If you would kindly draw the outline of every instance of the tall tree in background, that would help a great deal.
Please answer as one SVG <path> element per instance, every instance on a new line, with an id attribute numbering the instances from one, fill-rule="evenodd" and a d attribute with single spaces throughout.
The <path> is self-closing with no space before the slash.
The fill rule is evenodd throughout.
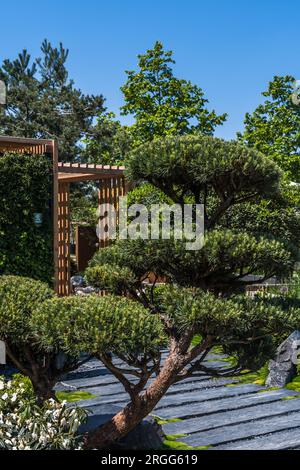
<path id="1" fill-rule="evenodd" d="M 226 114 L 218 116 L 214 111 L 209 111 L 206 107 L 207 101 L 201 88 L 186 80 L 176 78 L 173 73 L 172 66 L 175 62 L 172 57 L 172 51 L 165 51 L 161 42 L 156 42 L 153 49 L 147 50 L 146 54 L 138 55 L 138 71 L 127 71 L 127 81 L 121 89 L 124 95 L 125 103 L 121 109 L 122 115 L 132 115 L 136 121 L 130 129 L 136 144 L 150 141 L 157 137 L 198 133 L 209 135 L 213 134 L 215 127 L 223 123 L 226 118 Z"/>
<path id="2" fill-rule="evenodd" d="M 52 46 L 46 39 L 41 46 L 42 57 L 32 60 L 30 54 L 24 49 L 15 60 L 5 59 L 0 70 L 0 79 L 5 82 L 7 89 L 7 106 L 0 115 L 0 133 L 3 134 L 35 138 L 54 138 L 58 140 L 61 160 L 75 160 L 81 152 L 79 141 L 93 130 L 93 118 L 100 115 L 104 110 L 104 99 L 102 95 L 84 95 L 80 89 L 75 88 L 74 83 L 69 77 L 66 65 L 69 51 L 65 49 L 61 43 L 58 48 Z"/>
<path id="3" fill-rule="evenodd" d="M 215 127 L 223 123 L 226 118 L 226 114 L 218 116 L 214 111 L 209 112 L 206 107 L 207 101 L 201 88 L 186 80 L 176 78 L 173 73 L 172 66 L 175 62 L 172 57 L 174 52 L 165 50 L 160 42 L 156 42 L 153 48 L 149 50 L 144 54 L 138 56 L 138 71 L 127 71 L 127 81 L 121 88 L 125 103 L 121 108 L 121 115 L 132 115 L 135 121 L 132 126 L 121 126 L 120 122 L 115 120 L 112 113 L 99 117 L 92 134 L 85 139 L 86 147 L 84 153 L 87 160 L 106 164 L 121 163 L 129 150 L 141 144 L 163 136 L 180 135 L 198 133 L 209 135 L 213 134 Z"/>
<path id="4" fill-rule="evenodd" d="M 120 121 L 116 120 L 114 113 L 110 112 L 101 114 L 98 118 L 91 134 L 88 135 L 83 141 L 86 145 L 82 153 L 83 160 L 87 162 L 96 163 L 107 165 L 123 164 L 125 155 L 131 147 L 132 139 L 127 127 L 121 125 Z"/>
<path id="5" fill-rule="evenodd" d="M 296 182 L 300 182 L 300 103 L 297 104 L 298 100 L 293 100 L 292 97 L 295 92 L 294 84 L 296 80 L 291 76 L 275 76 L 273 80 L 269 84 L 267 91 L 261 93 L 266 99 L 264 103 L 258 106 L 252 114 L 247 113 L 245 119 L 245 130 L 243 134 L 239 134 L 239 139 L 270 157 L 284 170 L 289 180 Z"/>

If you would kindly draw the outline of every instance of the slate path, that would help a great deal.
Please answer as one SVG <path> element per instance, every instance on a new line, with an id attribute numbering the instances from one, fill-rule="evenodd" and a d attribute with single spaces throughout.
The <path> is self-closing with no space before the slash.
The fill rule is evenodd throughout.
<path id="1" fill-rule="evenodd" d="M 185 434 L 177 440 L 193 446 L 208 446 L 211 450 L 226 449 L 231 450 L 246 449 L 279 449 L 293 449 L 300 448 L 300 394 L 286 389 L 268 391 L 265 387 L 254 384 L 233 384 L 234 380 L 230 379 L 214 379 L 200 374 L 199 377 L 187 380 L 173 385 L 165 397 L 160 402 L 152 414 L 167 420 L 173 418 L 177 418 L 181 420 L 163 425 L 163 429 L 166 434 Z M 89 427 L 104 422 L 128 402 L 128 397 L 119 383 L 98 360 L 92 360 L 76 371 L 69 374 L 59 388 L 73 390 L 83 390 L 93 393 L 97 397 L 77 403 L 87 408 L 91 413 Z M 218 367 L 225 364 L 220 355 L 211 355 L 208 359 L 209 367 Z M 291 400 L 292 395 L 297 398 Z"/>

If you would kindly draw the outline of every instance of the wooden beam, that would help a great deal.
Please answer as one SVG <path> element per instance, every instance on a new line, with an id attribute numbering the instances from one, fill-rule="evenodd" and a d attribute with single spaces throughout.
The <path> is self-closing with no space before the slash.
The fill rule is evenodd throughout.
<path id="1" fill-rule="evenodd" d="M 48 145 L 52 146 L 53 140 L 49 139 L 37 139 L 20 137 L 8 136 L 1 136 L 0 134 L 0 148 L 2 143 L 6 143 L 17 144 L 21 146 L 23 145 L 29 146 Z"/>
<path id="2" fill-rule="evenodd" d="M 54 269 L 54 288 L 57 295 L 59 291 L 59 284 L 58 279 L 59 275 L 58 270 L 58 258 L 59 254 L 58 241 L 58 149 L 57 142 L 53 140 L 52 142 L 53 162 L 53 215 L 52 213 L 53 221 L 53 247 Z"/>
<path id="3" fill-rule="evenodd" d="M 103 175 L 102 173 L 97 173 L 93 174 L 87 173 L 86 174 L 82 173 L 76 173 L 72 174 L 66 173 L 62 173 L 58 172 L 58 178 L 59 182 L 71 183 L 74 182 L 80 182 L 92 180 L 97 181 L 101 179 L 109 179 L 113 176 L 109 173 Z"/>
<path id="4" fill-rule="evenodd" d="M 60 174 L 65 174 L 70 176 L 74 174 L 77 176 L 81 174 L 84 175 L 98 175 L 98 177 L 106 176 L 110 177 L 117 176 L 122 176 L 124 173 L 125 167 L 121 166 L 89 165 L 80 164 L 67 166 L 67 164 L 63 164 L 59 163 L 58 169 Z"/>

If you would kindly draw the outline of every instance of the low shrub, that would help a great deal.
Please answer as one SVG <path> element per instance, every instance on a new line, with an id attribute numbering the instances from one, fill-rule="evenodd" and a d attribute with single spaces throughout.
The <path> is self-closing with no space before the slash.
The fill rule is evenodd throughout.
<path id="1" fill-rule="evenodd" d="M 39 406 L 33 390 L 28 379 L 17 376 L 13 380 L 7 381 L 0 379 L 0 450 L 52 450 L 59 449 L 63 450 L 82 449 L 81 436 L 77 434 L 79 426 L 86 421 L 87 414 L 86 411 L 78 407 L 71 408 L 66 406 L 66 402 L 59 403 L 51 399 L 44 402 L 43 406 Z"/>
<path id="2" fill-rule="evenodd" d="M 116 267 L 115 266 L 113 270 L 108 264 L 102 264 L 104 265 L 91 266 L 86 269 L 85 273 L 85 277 L 88 284 L 100 289 L 106 290 L 106 291 L 120 295 L 124 294 L 129 289 L 131 285 L 134 285 L 137 281 L 130 270 L 126 267 Z"/>
<path id="3" fill-rule="evenodd" d="M 0 276 L 0 340 L 5 340 L 7 355 L 10 360 L 21 373 L 29 377 L 33 385 L 35 392 L 41 401 L 48 398 L 55 398 L 53 388 L 55 384 L 63 374 L 77 367 L 78 362 L 76 358 L 62 355 L 53 337 L 53 346 L 50 348 L 43 348 L 38 344 L 37 332 L 32 326 L 31 320 L 35 310 L 38 306 L 42 308 L 46 300 L 54 297 L 54 292 L 44 283 L 28 278 L 16 276 Z"/>

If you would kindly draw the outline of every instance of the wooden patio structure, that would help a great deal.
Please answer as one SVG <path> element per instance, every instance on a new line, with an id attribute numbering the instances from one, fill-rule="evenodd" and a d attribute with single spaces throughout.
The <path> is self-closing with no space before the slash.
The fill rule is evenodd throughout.
<path id="1" fill-rule="evenodd" d="M 58 148 L 56 140 L 20 138 L 16 137 L 0 136 L 0 152 L 8 152 L 27 153 L 39 155 L 45 154 L 52 156 L 53 166 L 53 242 L 55 291 L 60 295 L 68 295 L 71 293 L 70 278 L 70 184 L 74 182 L 95 181 L 99 183 L 98 198 L 98 205 L 108 203 L 113 204 L 117 209 L 119 197 L 126 193 L 126 189 L 123 166 L 114 166 L 76 163 L 63 163 L 58 161 Z M 106 242 L 104 241 L 101 246 L 105 246 Z"/>

